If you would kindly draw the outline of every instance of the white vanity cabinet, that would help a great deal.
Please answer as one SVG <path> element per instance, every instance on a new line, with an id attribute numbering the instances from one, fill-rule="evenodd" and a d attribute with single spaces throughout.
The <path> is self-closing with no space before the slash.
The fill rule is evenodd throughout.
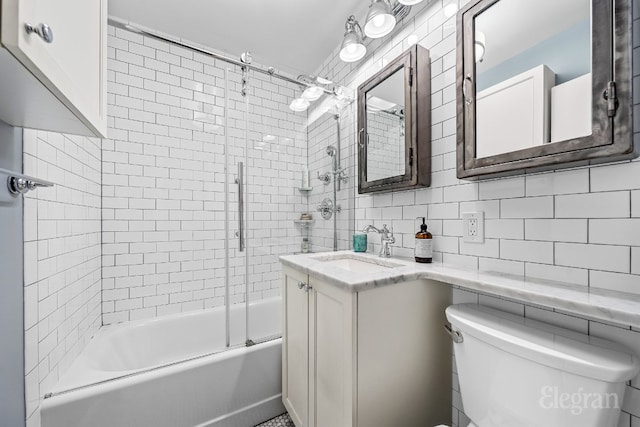
<path id="1" fill-rule="evenodd" d="M 444 330 L 444 310 L 451 302 L 451 286 L 430 280 L 408 281 L 358 292 L 345 290 L 288 267 L 284 267 L 283 300 L 283 402 L 297 427 L 378 427 L 399 426 L 403 427 L 451 424 L 451 340 Z"/>
<path id="2" fill-rule="evenodd" d="M 106 101 L 107 67 L 107 0 L 0 0 L 0 101 L 0 120 L 15 126 L 77 134 L 106 137 L 107 121 Z M 31 25 L 36 31 L 28 32 L 27 24 Z"/>

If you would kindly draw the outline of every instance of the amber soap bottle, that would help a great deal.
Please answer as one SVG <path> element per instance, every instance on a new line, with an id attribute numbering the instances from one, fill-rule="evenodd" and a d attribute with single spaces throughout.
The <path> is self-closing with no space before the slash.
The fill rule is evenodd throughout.
<path id="1" fill-rule="evenodd" d="M 425 222 L 425 218 L 422 216 L 422 223 L 420 226 L 420 231 L 416 233 L 415 238 L 415 247 L 414 251 L 415 261 L 419 263 L 432 263 L 432 247 L 433 237 L 431 233 L 427 230 L 427 226 Z"/>

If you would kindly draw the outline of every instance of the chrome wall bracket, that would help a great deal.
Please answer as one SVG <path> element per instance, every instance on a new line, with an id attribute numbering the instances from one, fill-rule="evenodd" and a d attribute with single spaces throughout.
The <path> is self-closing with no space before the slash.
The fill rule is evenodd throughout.
<path id="1" fill-rule="evenodd" d="M 14 196 L 21 194 L 25 194 L 39 187 L 52 187 L 55 185 L 51 182 L 18 174 L 11 174 L 7 177 L 7 186 L 10 193 Z"/>

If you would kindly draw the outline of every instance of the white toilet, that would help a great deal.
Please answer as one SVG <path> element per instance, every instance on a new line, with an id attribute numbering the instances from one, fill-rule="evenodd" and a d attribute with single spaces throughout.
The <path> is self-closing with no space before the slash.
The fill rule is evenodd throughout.
<path id="1" fill-rule="evenodd" d="M 631 351 L 617 344 L 475 304 L 460 304 L 447 307 L 446 316 L 451 325 L 457 369 L 464 411 L 471 421 L 470 427 L 616 427 L 627 382 L 638 373 L 639 366 L 638 359 Z"/>

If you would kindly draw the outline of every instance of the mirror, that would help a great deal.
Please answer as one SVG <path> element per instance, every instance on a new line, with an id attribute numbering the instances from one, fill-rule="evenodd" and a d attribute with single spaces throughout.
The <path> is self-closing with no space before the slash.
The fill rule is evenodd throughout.
<path id="1" fill-rule="evenodd" d="M 395 190 L 429 185 L 430 171 L 430 89 L 429 52 L 416 44 L 358 87 L 358 145 L 359 175 L 358 189 L 360 193 Z"/>
<path id="2" fill-rule="evenodd" d="M 404 69 L 399 69 L 366 94 L 366 111 L 367 147 L 367 180 L 375 181 L 405 174 L 405 145 L 404 84 Z"/>
<path id="3" fill-rule="evenodd" d="M 630 128 L 630 99 L 629 2 L 616 2 L 614 16 L 609 0 L 476 0 L 458 13 L 458 178 L 470 178 L 570 166 L 579 162 L 634 157 Z M 623 29 L 615 39 L 616 59 L 612 61 L 616 28 Z"/>

